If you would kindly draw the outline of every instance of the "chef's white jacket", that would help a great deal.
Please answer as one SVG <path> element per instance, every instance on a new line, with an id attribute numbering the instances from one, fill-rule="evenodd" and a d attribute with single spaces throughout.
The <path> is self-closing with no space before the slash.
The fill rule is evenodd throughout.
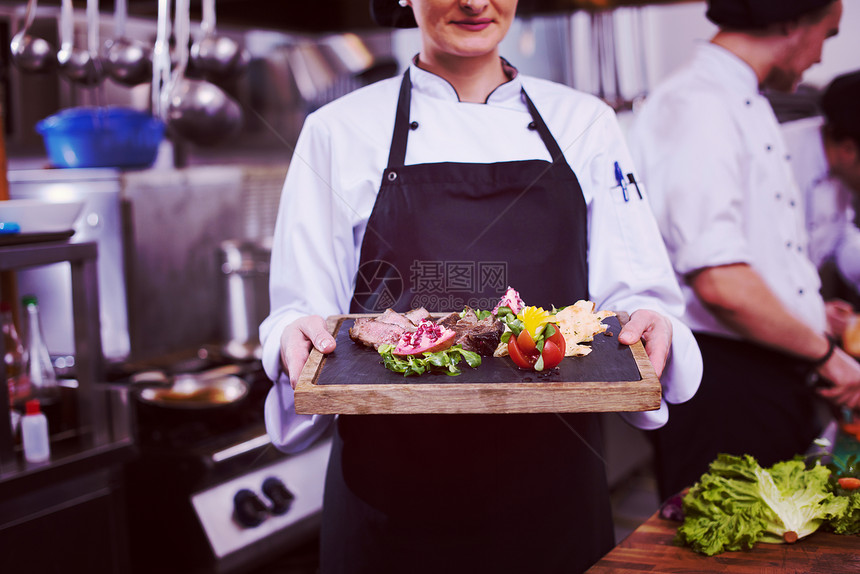
<path id="1" fill-rule="evenodd" d="M 812 117 L 781 124 L 790 156 L 790 162 L 804 200 L 806 212 L 807 231 L 809 235 L 809 257 L 820 268 L 825 262 L 833 260 L 842 277 L 860 291 L 860 231 L 854 223 L 855 212 L 852 206 L 853 196 L 849 187 L 838 178 L 830 174 L 821 134 L 821 128 L 824 122 L 822 117 Z"/>
<path id="2" fill-rule="evenodd" d="M 579 181 L 588 206 L 589 294 L 599 309 L 632 311 L 642 308 L 658 310 L 673 319 L 674 341 L 670 361 L 663 375 L 664 398 L 672 403 L 687 401 L 696 391 L 701 377 L 701 356 L 692 334 L 679 319 L 684 310 L 682 297 L 647 201 L 640 198 L 632 186 L 628 189 L 626 202 L 615 178 L 615 161 L 626 174 L 634 169 L 613 110 L 596 98 L 548 81 L 520 75 L 495 89 L 485 104 L 459 102 L 453 87 L 444 79 L 411 65 L 412 86 L 411 121 L 418 121 L 419 129 L 409 132 L 406 165 L 448 161 L 481 163 L 533 159 L 550 160 L 549 152 L 536 131 L 526 128 L 532 120 L 520 93 L 524 87 L 552 132 Z M 348 313 L 364 233 L 388 159 L 401 76 L 354 91 L 307 116 L 286 177 L 275 231 L 270 274 L 271 315 L 260 325 L 264 369 L 281 386 L 283 406 L 271 392 L 265 410 L 272 439 L 284 450 L 299 450 L 315 439 L 330 417 L 294 415 L 291 389 L 281 370 L 279 347 L 281 333 L 288 323 L 306 314 L 330 315 Z M 665 402 L 657 412 L 624 414 L 630 422 L 646 429 L 664 424 L 668 416 Z M 564 237 L 541 238 L 536 230 L 535 241 L 564 241 Z"/>
<path id="3" fill-rule="evenodd" d="M 787 309 L 816 330 L 825 332 L 825 315 L 817 267 L 809 260 L 804 216 L 803 199 L 794 178 L 780 127 L 767 99 L 759 94 L 756 74 L 744 61 L 719 46 L 707 43 L 698 46 L 690 62 L 654 90 L 634 117 L 629 134 L 629 143 L 686 299 L 685 321 L 693 330 L 739 338 L 706 309 L 685 279 L 688 273 L 710 267 L 745 262 L 758 272 Z"/>

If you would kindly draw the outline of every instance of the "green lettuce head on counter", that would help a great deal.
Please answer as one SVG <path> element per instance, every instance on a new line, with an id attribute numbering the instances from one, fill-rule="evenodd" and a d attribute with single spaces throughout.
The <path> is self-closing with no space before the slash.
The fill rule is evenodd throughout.
<path id="1" fill-rule="evenodd" d="M 735 456 L 721 454 L 685 496 L 683 500 L 685 519 L 676 536 L 676 543 L 686 545 L 703 554 L 710 556 L 726 551 L 749 549 L 757 542 L 792 543 L 814 532 L 825 522 L 843 515 L 847 510 L 848 498 L 834 495 L 828 483 L 831 470 L 819 464 L 808 469 L 802 460 L 781 461 L 769 468 L 762 468 L 751 455 Z"/>

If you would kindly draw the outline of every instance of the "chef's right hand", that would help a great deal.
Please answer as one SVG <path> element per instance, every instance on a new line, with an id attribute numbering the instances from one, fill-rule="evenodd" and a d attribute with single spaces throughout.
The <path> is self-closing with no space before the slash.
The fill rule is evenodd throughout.
<path id="1" fill-rule="evenodd" d="M 842 349 L 837 347 L 834 351 L 833 356 L 818 369 L 819 374 L 833 384 L 828 388 L 819 389 L 819 393 L 837 404 L 854 409 L 860 409 L 860 363 L 853 357 L 849 355 Z"/>
<path id="2" fill-rule="evenodd" d="M 282 365 L 289 377 L 291 386 L 294 390 L 302 370 L 309 356 L 312 346 L 322 353 L 330 353 L 336 348 L 336 341 L 329 332 L 327 328 L 325 319 L 318 315 L 312 315 L 300 318 L 289 324 L 282 333 L 280 344 Z"/>

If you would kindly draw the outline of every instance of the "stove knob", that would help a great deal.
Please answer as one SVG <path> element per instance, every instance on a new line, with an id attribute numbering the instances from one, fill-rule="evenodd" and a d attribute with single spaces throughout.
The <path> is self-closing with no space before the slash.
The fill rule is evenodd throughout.
<path id="1" fill-rule="evenodd" d="M 272 503 L 271 513 L 279 515 L 286 513 L 289 509 L 295 497 L 295 496 L 286 486 L 281 480 L 275 477 L 269 477 L 262 483 L 262 491 L 268 497 Z"/>
<path id="2" fill-rule="evenodd" d="M 243 489 L 238 491 L 234 497 L 234 519 L 241 525 L 250 528 L 260 525 L 267 517 L 267 508 L 264 502 L 253 492 L 247 489 Z"/>

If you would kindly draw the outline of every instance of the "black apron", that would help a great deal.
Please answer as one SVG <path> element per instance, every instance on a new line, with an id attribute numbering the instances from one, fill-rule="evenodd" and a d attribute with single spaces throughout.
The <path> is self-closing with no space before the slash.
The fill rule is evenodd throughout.
<path id="1" fill-rule="evenodd" d="M 322 573 L 375 573 L 503 572 L 570 573 L 583 571 L 613 547 L 613 534 L 602 453 L 602 437 L 597 416 L 543 414 L 477 415 L 340 415 L 326 481 L 321 546 Z M 411 84 L 407 70 L 402 83 L 388 165 L 364 238 L 352 312 L 378 312 L 389 306 L 401 312 L 422 305 L 433 311 L 460 310 L 464 304 L 490 310 L 508 285 L 518 289 L 527 303 L 545 307 L 569 304 L 588 297 L 586 207 L 578 181 L 529 97 L 522 92 L 533 121 L 522 130 L 536 129 L 555 161 L 528 160 L 487 164 L 444 163 L 404 166 L 408 132 L 421 126 L 410 120 Z"/>

